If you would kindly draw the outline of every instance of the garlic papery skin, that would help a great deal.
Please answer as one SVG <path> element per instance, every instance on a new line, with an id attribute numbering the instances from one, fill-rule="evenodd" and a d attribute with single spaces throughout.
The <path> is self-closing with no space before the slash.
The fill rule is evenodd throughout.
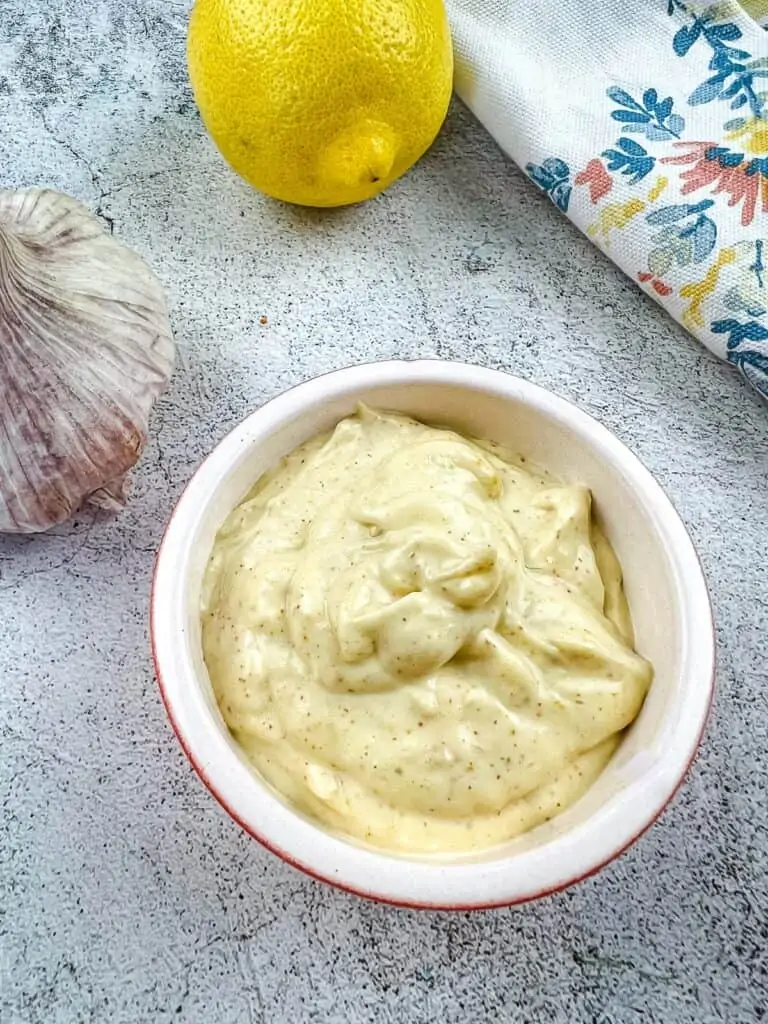
<path id="1" fill-rule="evenodd" d="M 167 385 L 173 366 L 175 349 L 162 285 L 142 259 L 106 232 L 97 218 L 74 198 L 51 190 L 32 189 L 0 190 L 0 532 L 40 532 L 68 518 L 86 502 L 115 509 L 125 504 L 125 474 L 136 462 L 146 442 L 150 410 Z"/>

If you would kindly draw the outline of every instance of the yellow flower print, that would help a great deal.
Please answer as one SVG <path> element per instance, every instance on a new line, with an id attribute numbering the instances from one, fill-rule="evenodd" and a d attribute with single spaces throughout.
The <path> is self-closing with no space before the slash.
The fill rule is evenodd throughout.
<path id="1" fill-rule="evenodd" d="M 659 176 L 649 192 L 648 199 L 650 203 L 655 202 L 663 193 L 668 186 L 669 180 L 666 176 Z"/>
<path id="2" fill-rule="evenodd" d="M 680 298 L 691 300 L 683 315 L 683 323 L 691 331 L 704 327 L 704 318 L 702 314 L 702 306 L 707 297 L 715 291 L 722 268 L 736 260 L 736 254 L 734 248 L 723 248 L 718 255 L 717 259 L 700 281 L 687 284 L 680 289 Z"/>
<path id="3" fill-rule="evenodd" d="M 737 141 L 742 148 L 751 155 L 758 156 L 768 155 L 768 122 L 760 118 L 753 117 L 740 124 L 732 130 L 726 133 L 726 139 L 730 141 Z"/>
<path id="4" fill-rule="evenodd" d="M 622 203 L 612 203 L 607 205 L 599 212 L 595 221 L 586 228 L 587 234 L 591 237 L 599 237 L 606 245 L 610 244 L 610 234 L 612 230 L 623 230 L 636 217 L 646 209 L 647 203 L 652 203 L 663 193 L 668 184 L 668 179 L 660 175 L 649 191 L 647 202 L 638 198 L 634 198 Z"/>

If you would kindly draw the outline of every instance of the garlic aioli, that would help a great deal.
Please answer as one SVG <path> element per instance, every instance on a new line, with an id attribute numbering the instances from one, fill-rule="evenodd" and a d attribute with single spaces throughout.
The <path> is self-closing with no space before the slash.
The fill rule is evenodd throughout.
<path id="1" fill-rule="evenodd" d="M 294 806 L 334 830 L 383 848 L 413 852 L 448 852 L 488 847 L 531 828 L 571 805 L 597 777 L 642 705 L 653 670 L 633 649 L 632 629 L 615 554 L 592 519 L 589 490 L 552 480 L 492 442 L 476 441 L 399 416 L 361 409 L 329 434 L 307 442 L 260 479 L 249 496 L 228 518 L 217 537 L 205 578 L 202 612 L 203 652 L 218 704 L 229 730 L 258 771 Z"/>

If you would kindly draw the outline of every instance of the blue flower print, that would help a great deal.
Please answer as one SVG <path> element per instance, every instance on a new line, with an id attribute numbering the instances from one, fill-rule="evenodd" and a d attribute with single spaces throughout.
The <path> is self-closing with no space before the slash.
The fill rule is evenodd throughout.
<path id="1" fill-rule="evenodd" d="M 713 4 L 700 13 L 690 10 L 684 0 L 668 0 L 668 12 L 671 16 L 679 12 L 691 20 L 678 30 L 673 39 L 673 48 L 678 57 L 684 57 L 699 40 L 704 40 L 712 52 L 708 68 L 715 73 L 696 88 L 689 98 L 689 103 L 694 106 L 717 100 L 729 101 L 731 109 L 736 110 L 748 104 L 753 117 L 763 116 L 764 97 L 756 88 L 756 80 L 768 78 L 768 63 L 764 58 L 751 59 L 750 52 L 730 44 L 742 38 L 741 29 L 734 23 L 721 20 L 723 16 L 723 4 Z"/>
<path id="2" fill-rule="evenodd" d="M 713 4 L 699 14 L 691 10 L 683 0 L 669 0 L 667 13 L 671 16 L 678 12 L 688 16 L 691 20 L 689 24 L 680 28 L 673 38 L 673 48 L 678 57 L 684 57 L 699 39 L 704 38 L 714 51 L 724 47 L 745 58 L 750 54 L 726 45 L 742 37 L 741 31 L 735 23 L 717 21 L 723 9 L 721 4 Z"/>
<path id="3" fill-rule="evenodd" d="M 713 200 L 705 200 L 695 204 L 683 204 L 668 206 L 654 211 L 646 216 L 646 223 L 662 228 L 650 239 L 655 243 L 648 256 L 648 268 L 655 277 L 663 277 L 672 265 L 686 266 L 703 262 L 714 249 L 717 237 L 717 228 L 715 222 L 703 212 L 714 205 Z"/>
<path id="4" fill-rule="evenodd" d="M 671 139 L 679 139 L 685 127 L 685 122 L 683 117 L 673 112 L 673 101 L 670 96 L 660 101 L 656 89 L 650 88 L 643 93 L 642 102 L 637 101 L 628 93 L 619 87 L 610 87 L 607 91 L 608 97 L 621 107 L 611 112 L 611 117 L 622 124 L 622 132 L 644 134 L 649 141 L 667 141 Z"/>
<path id="5" fill-rule="evenodd" d="M 744 376 L 764 397 L 768 398 L 768 347 L 765 343 L 768 338 L 768 329 L 754 320 L 749 320 L 743 323 L 733 319 L 724 319 L 712 322 L 711 329 L 714 334 L 725 334 L 729 336 L 726 344 L 728 361 L 737 366 Z"/>
<path id="6" fill-rule="evenodd" d="M 655 165 L 655 158 L 647 153 L 643 146 L 631 139 L 621 137 L 616 144 L 616 148 L 604 151 L 601 155 L 608 160 L 608 170 L 618 170 L 629 178 L 631 184 L 635 184 L 651 172 Z"/>
<path id="7" fill-rule="evenodd" d="M 723 295 L 723 306 L 737 315 L 745 315 L 752 319 L 764 316 L 768 310 L 768 289 L 766 289 L 764 254 L 765 243 L 762 239 L 740 243 L 742 247 L 752 248 L 753 258 L 750 263 L 743 262 L 736 281 Z"/>
<path id="8" fill-rule="evenodd" d="M 545 192 L 556 206 L 563 212 L 567 212 L 569 204 L 572 188 L 570 180 L 570 166 L 561 159 L 553 157 L 547 157 L 540 166 L 530 163 L 526 165 L 526 172 L 540 189 Z"/>

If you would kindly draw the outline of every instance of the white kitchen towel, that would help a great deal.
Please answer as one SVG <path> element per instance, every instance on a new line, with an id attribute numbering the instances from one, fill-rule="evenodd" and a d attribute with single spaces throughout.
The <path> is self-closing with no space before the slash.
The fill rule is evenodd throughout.
<path id="1" fill-rule="evenodd" d="M 678 0 L 447 0 L 457 59 L 456 92 L 539 188 L 631 277 L 713 352 L 737 366 L 754 387 L 768 398 L 768 35 L 761 26 L 768 20 L 768 0 L 709 2 Z"/>

